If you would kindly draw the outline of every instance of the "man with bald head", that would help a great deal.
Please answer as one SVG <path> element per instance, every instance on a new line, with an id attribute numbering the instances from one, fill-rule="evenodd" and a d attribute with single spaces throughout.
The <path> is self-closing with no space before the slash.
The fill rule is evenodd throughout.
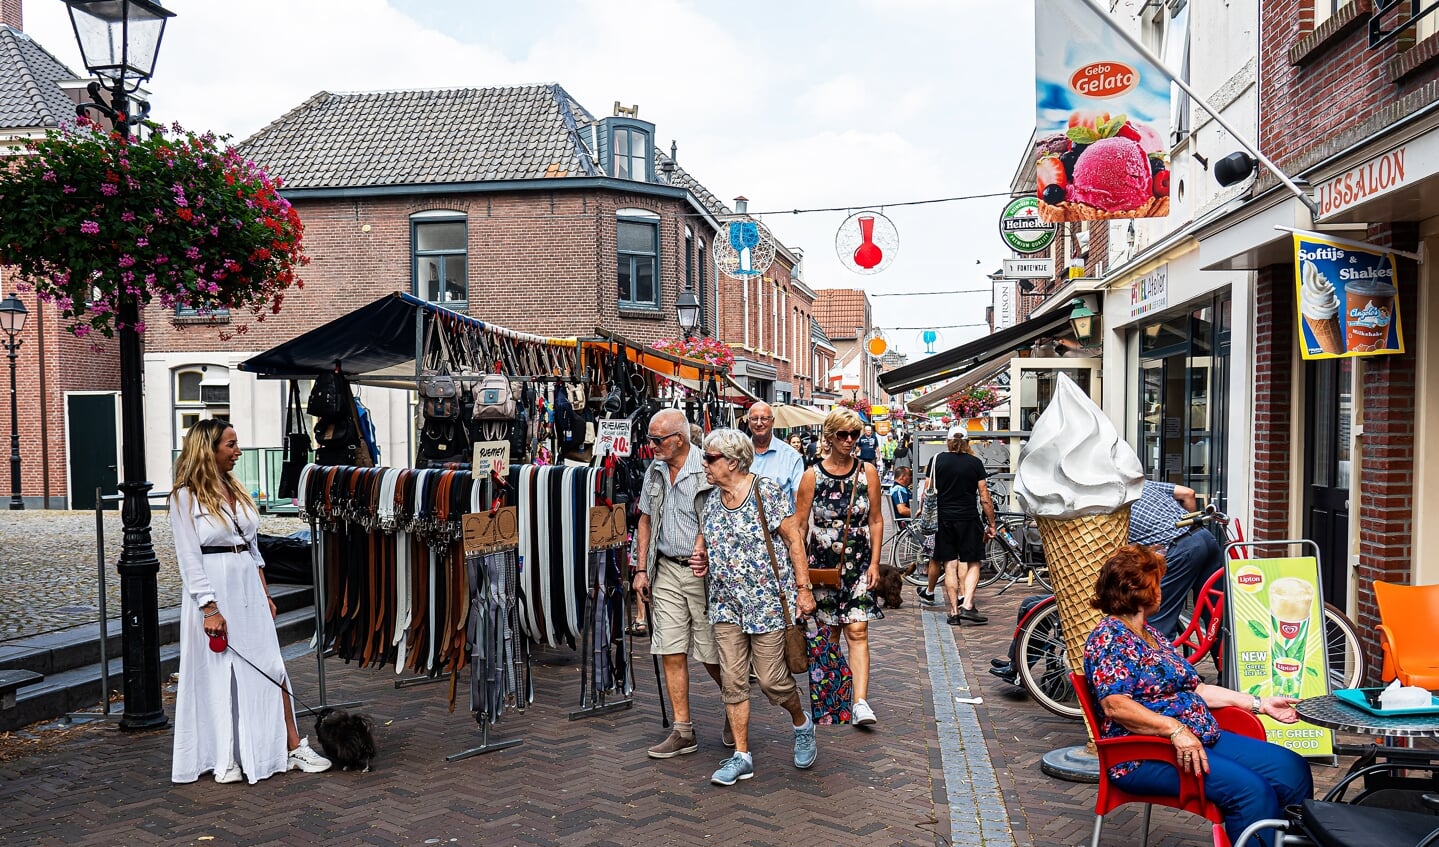
<path id="1" fill-rule="evenodd" d="M 754 403 L 749 409 L 747 418 L 755 455 L 750 469 L 757 475 L 768 477 L 777 483 L 789 499 L 792 506 L 804 469 L 803 459 L 797 450 L 783 440 L 773 438 L 774 414 L 771 406 L 762 401 Z"/>
<path id="2" fill-rule="evenodd" d="M 647 470 L 639 499 L 640 516 L 635 534 L 637 561 L 644 566 L 632 581 L 635 592 L 652 605 L 651 653 L 662 658 L 666 688 L 674 710 L 673 730 L 664 741 L 648 750 L 650 758 L 669 758 L 697 751 L 698 743 L 690 713 L 688 657 L 693 656 L 719 685 L 719 657 L 712 627 L 707 617 L 705 579 L 695 576 L 689 562 L 695 551 L 699 531 L 699 516 L 713 488 L 705 476 L 701 450 L 691 445 L 689 423 L 681 410 L 670 408 L 655 413 L 650 421 L 646 436 L 656 457 Z M 733 738 L 726 720 L 723 735 L 724 744 L 733 746 Z"/>

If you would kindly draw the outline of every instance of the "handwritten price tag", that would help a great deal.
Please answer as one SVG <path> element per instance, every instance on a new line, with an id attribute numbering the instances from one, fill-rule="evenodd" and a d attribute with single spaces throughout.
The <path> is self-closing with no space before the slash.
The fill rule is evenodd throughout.
<path id="1" fill-rule="evenodd" d="M 632 454 L 632 423 L 627 420 L 600 420 L 598 424 L 598 432 L 595 453 L 600 456 L 611 454 L 620 457 L 626 457 Z"/>
<path id="2" fill-rule="evenodd" d="M 509 465 L 510 441 L 488 441 L 475 443 L 473 449 L 472 471 L 478 477 L 494 472 L 504 478 L 509 472 Z"/>

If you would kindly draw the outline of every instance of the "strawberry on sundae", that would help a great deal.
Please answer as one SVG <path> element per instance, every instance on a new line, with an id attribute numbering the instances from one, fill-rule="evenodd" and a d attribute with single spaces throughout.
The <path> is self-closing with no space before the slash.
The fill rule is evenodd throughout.
<path id="1" fill-rule="evenodd" d="M 1107 112 L 1090 113 L 1076 112 L 1071 115 L 1067 132 L 1042 139 L 1036 145 L 1036 168 L 1041 220 L 1055 222 L 1164 216 L 1169 212 L 1169 172 L 1161 140 L 1149 127 L 1129 121 L 1123 114 L 1111 118 Z"/>

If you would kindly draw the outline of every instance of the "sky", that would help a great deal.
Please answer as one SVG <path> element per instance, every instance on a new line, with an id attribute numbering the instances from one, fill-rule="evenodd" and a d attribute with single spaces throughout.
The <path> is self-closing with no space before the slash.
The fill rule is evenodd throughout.
<path id="1" fill-rule="evenodd" d="M 939 330 L 941 350 L 980 336 L 991 295 L 987 277 L 1008 254 L 997 233 L 1002 197 L 902 206 L 906 202 L 1006 192 L 1033 129 L 1033 4 L 1011 0 L 731 0 L 722 4 L 672 0 L 531 0 L 522 3 L 463 0 L 161 0 L 176 16 L 168 23 L 150 89 L 153 119 L 243 139 L 321 90 L 332 92 L 559 83 L 596 116 L 609 115 L 616 99 L 653 124 L 662 150 L 677 142 L 679 164 L 722 199 L 746 196 L 779 240 L 804 252 L 804 279 L 813 288 L 863 288 L 873 297 L 874 317 L 891 346 L 914 357 L 924 349 L 918 335 L 927 327 Z M 898 229 L 899 247 L 892 264 L 876 275 L 846 271 L 836 255 L 835 234 L 849 212 L 880 208 Z M 61 0 L 25 0 L 25 32 L 79 73 L 84 69 Z M 789 210 L 835 207 L 841 210 L 793 215 Z"/>

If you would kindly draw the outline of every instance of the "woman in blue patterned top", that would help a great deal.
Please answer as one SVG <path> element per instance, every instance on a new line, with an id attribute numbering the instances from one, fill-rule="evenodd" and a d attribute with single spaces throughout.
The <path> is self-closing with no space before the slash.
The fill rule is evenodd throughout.
<path id="1" fill-rule="evenodd" d="M 1086 679 L 1102 708 L 1101 736 L 1149 735 L 1167 738 L 1175 746 L 1178 765 L 1204 780 L 1206 794 L 1224 813 L 1226 830 L 1232 843 L 1253 821 L 1281 817 L 1284 807 L 1312 796 L 1313 782 L 1306 760 L 1290 750 L 1264 741 L 1221 731 L 1210 709 L 1227 706 L 1243 707 L 1286 724 L 1298 721 L 1293 698 L 1253 696 L 1203 682 L 1195 670 L 1158 631 L 1145 621 L 1161 604 L 1160 580 L 1165 570 L 1163 555 L 1139 544 L 1121 547 L 1103 564 L 1090 605 L 1107 615 L 1086 640 L 1083 663 Z M 1178 771 L 1166 762 L 1126 762 L 1111 768 L 1109 776 L 1118 787 L 1135 794 L 1179 795 Z"/>
<path id="2" fill-rule="evenodd" d="M 801 529 L 792 514 L 789 498 L 775 481 L 749 473 L 754 454 L 751 439 L 736 429 L 717 429 L 705 437 L 702 456 L 707 479 L 715 486 L 720 496 L 711 496 L 700 515 L 701 533 L 690 565 L 697 576 L 707 576 L 708 617 L 713 627 L 719 655 L 722 697 L 734 738 L 735 751 L 710 778 L 713 784 L 730 785 L 755 774 L 747 740 L 750 705 L 749 677 L 751 666 L 767 699 L 789 712 L 794 730 L 794 764 L 801 769 L 812 767 L 817 755 L 813 722 L 801 705 L 797 686 L 785 663 L 783 596 L 792 620 L 815 611 Z"/>

